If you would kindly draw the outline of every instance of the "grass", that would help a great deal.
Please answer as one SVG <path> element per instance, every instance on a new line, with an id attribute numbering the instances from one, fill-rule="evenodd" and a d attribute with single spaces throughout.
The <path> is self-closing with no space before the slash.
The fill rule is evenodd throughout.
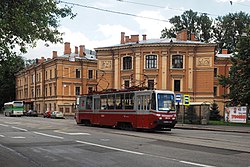
<path id="1" fill-rule="evenodd" d="M 223 120 L 221 121 L 212 121 L 210 120 L 208 124 L 211 125 L 219 125 L 234 126 L 247 126 L 248 127 L 249 126 L 250 128 L 250 120 L 248 120 L 248 122 L 246 124 L 242 123 L 234 123 L 224 122 Z"/>

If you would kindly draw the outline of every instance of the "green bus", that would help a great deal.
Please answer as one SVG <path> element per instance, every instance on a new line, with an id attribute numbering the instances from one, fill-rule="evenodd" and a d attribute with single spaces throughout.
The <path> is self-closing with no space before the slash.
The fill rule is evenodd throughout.
<path id="1" fill-rule="evenodd" d="M 4 103 L 4 115 L 7 116 L 22 116 L 24 111 L 24 105 L 23 101 L 11 101 L 13 102 Z"/>

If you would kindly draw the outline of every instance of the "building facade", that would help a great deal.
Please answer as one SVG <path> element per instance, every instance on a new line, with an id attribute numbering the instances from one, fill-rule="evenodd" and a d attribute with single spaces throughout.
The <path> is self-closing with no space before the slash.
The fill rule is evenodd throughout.
<path id="1" fill-rule="evenodd" d="M 139 40 L 139 35 L 125 36 L 124 32 L 121 33 L 121 40 L 120 44 L 108 47 L 103 47 L 95 48 L 96 54 L 98 61 L 98 68 L 100 71 L 98 78 L 102 77 L 98 86 L 98 90 L 110 88 L 121 89 L 132 86 L 147 87 L 150 89 L 156 89 L 171 90 L 176 93 L 187 94 L 191 95 L 191 102 L 212 102 L 214 98 L 214 70 L 215 44 L 209 44 L 198 41 L 196 41 L 194 35 L 192 35 L 190 40 L 187 39 L 187 31 L 184 30 L 177 34 L 177 39 L 167 39 L 147 40 L 145 35 L 142 36 L 142 40 Z"/>
<path id="2" fill-rule="evenodd" d="M 218 79 L 220 75 L 228 77 L 229 75 L 230 68 L 232 67 L 232 62 L 231 64 L 230 57 L 234 56 L 233 55 L 228 53 L 227 49 L 222 49 L 222 53 L 220 54 L 216 54 L 214 73 L 214 102 L 217 103 L 220 111 L 220 114 L 223 115 L 224 108 L 227 103 L 228 99 L 224 96 L 229 93 L 229 88 L 224 87 L 221 85 L 219 85 L 219 81 Z"/>
<path id="3" fill-rule="evenodd" d="M 84 44 L 79 47 L 75 47 L 75 52 L 73 53 L 71 52 L 70 43 L 66 42 L 64 45 L 64 53 L 62 56 L 58 56 L 56 51 L 53 51 L 53 55 L 52 59 L 47 59 L 42 58 L 36 60 L 36 63 L 19 72 L 16 76 L 16 99 L 24 101 L 26 105 L 26 110 L 31 109 L 37 110 L 39 114 L 49 110 L 52 111 L 61 111 L 66 114 L 71 114 L 73 113 L 76 96 L 81 94 L 85 94 L 91 91 L 95 90 L 97 82 L 96 77 L 97 61 L 94 54 L 90 53 L 86 53 Z"/>

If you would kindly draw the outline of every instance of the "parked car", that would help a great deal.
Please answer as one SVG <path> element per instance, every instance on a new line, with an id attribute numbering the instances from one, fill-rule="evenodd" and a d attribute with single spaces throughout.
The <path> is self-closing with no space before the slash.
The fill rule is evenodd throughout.
<path id="1" fill-rule="evenodd" d="M 43 115 L 44 118 L 50 118 L 51 116 L 51 111 L 46 111 Z"/>
<path id="2" fill-rule="evenodd" d="M 64 116 L 62 112 L 58 111 L 54 111 L 52 112 L 50 117 L 53 118 L 59 118 L 64 119 Z"/>
<path id="3" fill-rule="evenodd" d="M 38 117 L 38 115 L 37 111 L 33 110 L 30 110 L 24 113 L 25 116 L 29 116 Z"/>

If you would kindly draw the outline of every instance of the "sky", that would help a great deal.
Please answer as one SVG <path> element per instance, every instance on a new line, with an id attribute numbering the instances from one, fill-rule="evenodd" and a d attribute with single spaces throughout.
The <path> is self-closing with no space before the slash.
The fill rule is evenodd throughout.
<path id="1" fill-rule="evenodd" d="M 62 0 L 62 6 L 66 3 L 72 3 L 76 5 L 68 4 L 72 7 L 73 13 L 77 14 L 74 19 L 65 18 L 60 20 L 60 24 L 59 31 L 64 33 L 63 38 L 64 42 L 70 42 L 71 50 L 74 51 L 75 46 L 84 45 L 86 49 L 94 50 L 94 48 L 112 46 L 120 43 L 121 32 L 125 32 L 127 36 L 140 34 L 140 40 L 142 40 L 142 34 L 146 34 L 148 39 L 159 39 L 161 35 L 161 32 L 165 27 L 170 28 L 171 24 L 167 21 L 174 16 L 180 16 L 184 12 L 191 9 L 195 12 L 207 13 L 210 18 L 214 18 L 236 12 L 242 11 L 246 13 L 250 13 L 250 0 L 232 0 L 232 5 L 229 0 Z M 64 48 L 64 44 L 56 44 L 46 43 L 43 41 L 38 41 L 36 48 L 29 48 L 27 54 L 21 55 L 27 59 L 32 59 L 44 57 L 47 58 L 52 58 L 52 51 L 57 51 L 59 56 L 63 54 Z"/>

